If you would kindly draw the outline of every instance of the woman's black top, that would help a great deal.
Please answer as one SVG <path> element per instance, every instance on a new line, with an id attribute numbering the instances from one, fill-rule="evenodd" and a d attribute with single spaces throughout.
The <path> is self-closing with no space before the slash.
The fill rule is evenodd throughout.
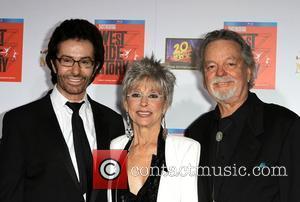
<path id="1" fill-rule="evenodd" d="M 129 187 L 129 185 L 127 190 L 114 190 L 112 193 L 118 198 L 117 202 L 155 202 L 157 201 L 157 197 L 160 179 L 160 177 L 162 173 L 162 171 L 167 171 L 165 160 L 165 141 L 163 137 L 162 133 L 162 128 L 158 137 L 157 146 L 157 155 L 152 155 L 151 166 L 150 164 L 151 169 L 150 170 L 151 175 L 149 175 L 144 184 L 136 195 L 130 192 Z M 127 144 L 124 149 L 124 150 L 128 150 L 132 142 L 132 138 Z M 113 201 L 115 201 L 114 198 L 113 196 Z"/>

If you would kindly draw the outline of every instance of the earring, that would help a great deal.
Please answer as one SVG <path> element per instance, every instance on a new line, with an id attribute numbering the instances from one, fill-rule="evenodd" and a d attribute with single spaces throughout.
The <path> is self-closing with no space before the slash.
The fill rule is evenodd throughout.
<path id="1" fill-rule="evenodd" d="M 165 140 L 168 134 L 168 130 L 166 126 L 165 114 L 164 116 L 163 114 L 163 120 L 162 118 L 163 126 L 163 137 Z"/>
<path id="2" fill-rule="evenodd" d="M 131 127 L 130 117 L 129 116 L 128 112 L 126 112 L 126 122 L 127 126 L 125 132 L 126 136 L 131 140 L 133 137 L 133 131 Z"/>

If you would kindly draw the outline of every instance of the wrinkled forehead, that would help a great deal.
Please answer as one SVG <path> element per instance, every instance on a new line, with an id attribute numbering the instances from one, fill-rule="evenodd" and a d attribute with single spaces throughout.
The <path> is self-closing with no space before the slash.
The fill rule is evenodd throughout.
<path id="1" fill-rule="evenodd" d="M 162 93 L 162 88 L 160 84 L 155 80 L 147 77 L 142 79 L 133 81 L 131 87 L 130 85 L 129 91 L 155 91 L 161 93 Z"/>

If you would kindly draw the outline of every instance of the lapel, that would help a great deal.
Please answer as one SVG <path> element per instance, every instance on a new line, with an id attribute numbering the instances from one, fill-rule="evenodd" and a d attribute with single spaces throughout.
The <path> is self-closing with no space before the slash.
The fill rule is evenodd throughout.
<path id="1" fill-rule="evenodd" d="M 67 145 L 65 141 L 61 130 L 55 113 L 51 102 L 50 95 L 51 91 L 49 91 L 47 95 L 41 100 L 42 102 L 40 111 L 43 112 L 43 111 L 46 113 L 40 113 L 43 114 L 45 119 L 44 121 L 48 126 L 49 124 L 48 129 L 49 129 L 47 133 L 53 137 L 55 142 L 57 143 L 56 147 L 55 152 L 57 152 L 59 157 L 61 161 L 64 165 L 76 187 L 80 190 L 79 183 L 73 166 L 69 152 Z"/>
<path id="2" fill-rule="evenodd" d="M 256 158 L 260 150 L 262 145 L 258 137 L 263 134 L 264 129 L 263 124 L 264 126 L 263 118 L 264 114 L 263 113 L 263 102 L 259 100 L 255 94 L 249 92 L 249 97 L 251 104 L 244 128 L 242 129 L 242 133 L 239 140 L 233 153 L 232 151 L 230 158 L 225 161 L 225 165 L 231 165 L 236 164 L 236 166 L 246 166 L 247 170 L 252 169 L 252 167 L 255 163 Z M 217 191 L 216 196 L 218 197 L 222 188 L 223 184 L 231 178 L 227 177 L 222 176 L 224 177 L 219 177 L 219 181 L 216 183 L 219 188 Z"/>
<path id="3" fill-rule="evenodd" d="M 107 124 L 106 118 L 103 112 L 100 107 L 96 105 L 98 104 L 88 96 L 89 102 L 90 102 L 93 114 L 94 123 L 96 135 L 97 149 L 100 150 L 105 150 L 109 149 L 110 141 L 110 133 L 109 128 Z"/>
<path id="4" fill-rule="evenodd" d="M 202 116 L 206 116 L 202 118 L 201 122 L 197 125 L 197 129 L 194 132 L 195 136 L 193 138 L 200 142 L 201 146 L 201 153 L 200 157 L 199 166 L 211 166 L 211 164 L 210 160 L 215 152 L 212 145 L 214 145 L 215 137 L 215 130 L 217 118 L 215 114 L 215 111 L 213 110 Z M 209 180 L 208 177 L 201 176 L 198 180 L 198 191 L 199 201 L 209 201 L 211 197 L 211 193 Z"/>
<path id="5" fill-rule="evenodd" d="M 161 170 L 161 174 L 158 191 L 157 200 L 157 201 L 161 202 L 162 201 L 179 201 L 180 197 L 180 191 L 178 191 L 178 189 L 180 181 L 180 177 L 172 176 L 168 174 L 169 170 L 165 169 Z M 164 150 L 160 150 L 160 154 L 164 154 L 165 156 L 165 166 L 171 168 L 179 167 L 182 165 L 177 165 L 181 163 L 179 160 L 181 160 L 179 156 L 181 155 L 180 144 L 182 144 L 182 141 L 179 145 L 173 138 L 169 136 L 167 136 L 165 142 L 165 146 Z M 173 192 L 169 191 L 173 189 Z"/>
<path id="6" fill-rule="evenodd" d="M 243 131 L 243 133 L 240 140 L 239 141 L 235 154 L 234 160 L 240 164 L 243 165 L 249 166 L 253 165 L 254 162 L 262 145 L 260 141 L 260 135 L 262 135 L 264 131 L 264 112 L 263 114 L 264 109 L 263 102 L 259 100 L 255 94 L 252 94 L 251 97 L 253 104 L 252 104 L 250 113 Z"/>
<path id="7" fill-rule="evenodd" d="M 110 141 L 110 133 L 109 128 L 106 122 L 105 116 L 103 112 L 96 102 L 93 100 L 88 96 L 88 99 L 91 105 L 93 115 L 95 130 L 96 134 L 97 150 L 107 150 L 109 149 Z M 107 190 L 96 190 L 92 188 L 92 190 L 89 202 L 94 202 L 98 199 L 101 198 L 101 200 L 106 201 L 107 199 Z"/>
<path id="8" fill-rule="evenodd" d="M 128 136 L 127 135 L 123 135 L 115 139 L 112 142 L 110 149 L 115 150 L 115 149 L 120 150 L 128 150 L 131 144 L 132 140 L 133 139 L 128 138 Z M 109 189 L 108 191 L 108 195 L 110 195 L 108 202 L 111 202 L 118 201 L 118 190 L 116 189 Z M 121 192 L 124 190 L 120 190 Z"/>
<path id="9" fill-rule="evenodd" d="M 47 95 L 42 99 L 40 111 L 44 111 L 43 115 L 45 119 L 45 123 L 49 126 L 48 134 L 53 135 L 54 140 L 57 144 L 56 146 L 56 150 L 61 161 L 64 165 L 68 172 L 71 178 L 80 193 L 80 185 L 78 181 L 76 173 L 71 160 L 67 145 L 65 141 L 61 130 L 55 113 L 51 102 L 50 95 L 52 91 L 49 91 Z M 91 104 L 93 115 L 96 134 L 97 149 L 102 150 L 109 149 L 110 139 L 109 131 L 109 127 L 107 127 L 106 120 L 102 110 L 89 96 L 88 98 Z M 99 193 L 101 193 L 100 199 L 106 200 L 106 190 L 93 190 L 90 197 L 90 202 L 94 202 L 98 198 Z"/>

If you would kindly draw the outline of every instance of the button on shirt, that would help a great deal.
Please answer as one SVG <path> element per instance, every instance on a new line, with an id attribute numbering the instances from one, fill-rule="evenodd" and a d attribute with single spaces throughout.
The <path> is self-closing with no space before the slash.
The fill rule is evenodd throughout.
<path id="1" fill-rule="evenodd" d="M 55 85 L 53 90 L 50 96 L 53 108 L 59 123 L 60 128 L 62 132 L 64 139 L 68 147 L 69 152 L 75 172 L 79 181 L 79 175 L 77 163 L 75 153 L 73 140 L 72 125 L 71 120 L 73 111 L 69 108 L 66 104 L 69 100 L 60 93 Z M 92 110 L 90 103 L 87 98 L 86 93 L 82 101 L 84 101 L 79 111 L 80 116 L 83 121 L 84 127 L 87 137 L 91 150 L 97 149 L 96 135 Z M 84 196 L 85 199 L 85 193 Z"/>

